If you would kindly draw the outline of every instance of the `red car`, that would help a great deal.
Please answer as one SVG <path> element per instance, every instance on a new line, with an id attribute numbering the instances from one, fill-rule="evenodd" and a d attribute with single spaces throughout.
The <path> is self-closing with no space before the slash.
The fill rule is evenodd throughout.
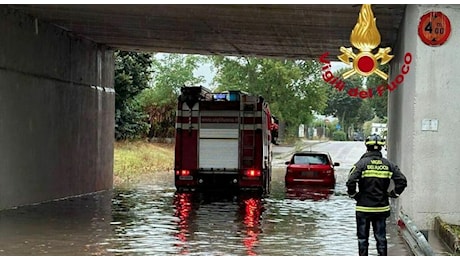
<path id="1" fill-rule="evenodd" d="M 284 162 L 287 166 L 285 177 L 285 184 L 287 188 L 295 188 L 301 186 L 315 186 L 326 187 L 334 189 L 336 181 L 335 166 L 341 166 L 338 162 L 333 162 L 329 153 L 325 152 L 311 151 L 304 151 L 293 154 L 290 161 Z"/>

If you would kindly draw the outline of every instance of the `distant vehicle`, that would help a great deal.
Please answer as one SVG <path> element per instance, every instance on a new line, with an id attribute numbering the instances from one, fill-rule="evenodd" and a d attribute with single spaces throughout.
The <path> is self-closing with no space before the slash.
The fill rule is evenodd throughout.
<path id="1" fill-rule="evenodd" d="M 364 141 L 364 133 L 362 132 L 355 132 L 353 135 L 353 140 L 356 141 Z"/>
<path id="2" fill-rule="evenodd" d="M 335 166 L 340 166 L 339 162 L 333 162 L 329 153 L 320 151 L 305 151 L 301 152 L 298 152 L 292 155 L 291 160 L 284 163 L 287 165 L 285 177 L 285 184 L 286 188 L 294 188 L 307 185 L 314 186 L 327 187 L 331 189 L 335 188 L 336 181 Z"/>

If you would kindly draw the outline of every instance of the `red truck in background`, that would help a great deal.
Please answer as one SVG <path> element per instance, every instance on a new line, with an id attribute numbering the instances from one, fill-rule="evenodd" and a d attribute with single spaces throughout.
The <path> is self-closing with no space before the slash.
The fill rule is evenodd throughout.
<path id="1" fill-rule="evenodd" d="M 192 86 L 190 87 L 182 87 L 178 102 L 176 118 L 175 153 L 174 173 L 175 177 L 175 185 L 178 190 L 199 190 L 233 188 L 240 190 L 251 190 L 260 192 L 264 195 L 269 194 L 272 169 L 272 118 L 268 104 L 262 97 L 254 95 L 241 91 L 228 91 L 215 93 L 201 86 Z"/>

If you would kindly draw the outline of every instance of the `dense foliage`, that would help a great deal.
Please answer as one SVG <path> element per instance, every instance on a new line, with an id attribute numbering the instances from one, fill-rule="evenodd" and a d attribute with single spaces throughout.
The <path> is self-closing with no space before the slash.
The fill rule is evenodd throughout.
<path id="1" fill-rule="evenodd" d="M 345 141 L 347 140 L 346 133 L 343 131 L 334 131 L 332 135 L 332 139 L 335 141 Z"/>
<path id="2" fill-rule="evenodd" d="M 214 79 L 218 86 L 217 90 L 241 90 L 264 97 L 270 105 L 271 112 L 282 122 L 286 125 L 286 135 L 296 135 L 300 124 L 307 124 L 313 120 L 313 111 L 322 112 L 326 106 L 327 98 L 327 87 L 325 82 L 321 79 L 320 64 L 315 61 L 287 60 L 260 58 L 232 57 L 213 56 L 211 59 L 217 71 L 216 77 Z"/>
<path id="3" fill-rule="evenodd" d="M 152 81 L 150 87 L 145 89 L 139 94 L 137 98 L 143 109 L 148 115 L 148 120 L 150 127 L 148 135 L 149 138 L 155 137 L 160 138 L 170 138 L 174 137 L 175 129 L 175 115 L 177 104 L 177 100 L 181 86 L 191 86 L 201 84 L 204 80 L 202 76 L 195 76 L 194 72 L 202 63 L 203 57 L 195 55 L 167 54 L 157 54 L 151 65 L 153 70 L 152 75 Z"/>
<path id="4" fill-rule="evenodd" d="M 135 97 L 144 89 L 148 87 L 148 83 L 150 79 L 150 72 L 151 54 L 121 51 L 116 51 L 115 54 L 115 96 L 115 140 L 135 139 L 141 137 L 146 131 L 148 127 L 146 120 L 146 115 L 139 104 Z"/>
<path id="5" fill-rule="evenodd" d="M 271 111 L 280 121 L 284 128 L 284 137 L 288 138 L 297 136 L 299 125 L 315 125 L 315 114 L 332 115 L 337 118 L 341 128 L 336 129 L 331 125 L 327 126 L 331 133 L 337 130 L 343 130 L 348 136 L 353 131 L 362 131 L 365 122 L 370 120 L 385 121 L 387 105 L 387 90 L 382 97 L 375 95 L 371 98 L 352 97 L 347 93 L 350 88 L 363 88 L 364 84 L 373 89 L 385 83 L 379 76 L 372 75 L 364 81 L 362 77 L 355 75 L 344 81 L 346 86 L 345 90 L 339 91 L 326 83 L 321 76 L 321 64 L 314 60 L 291 60 L 260 58 L 188 55 L 182 54 L 153 54 L 117 51 L 115 66 L 115 88 L 116 92 L 115 107 L 115 138 L 119 140 L 149 137 L 169 138 L 174 137 L 175 115 L 180 88 L 184 86 L 194 86 L 204 84 L 203 76 L 196 76 L 194 72 L 206 62 L 210 62 L 216 72 L 213 83 L 215 87 L 203 86 L 217 91 L 224 90 L 240 90 L 261 96 L 269 103 Z M 333 74 L 342 75 L 344 70 L 339 70 Z M 381 70 L 387 72 L 388 68 L 384 66 Z"/>
<path id="6" fill-rule="evenodd" d="M 373 99 L 369 100 L 372 108 L 375 113 L 375 115 L 379 118 L 381 122 L 386 122 L 387 115 L 388 111 L 387 112 L 388 106 L 387 107 L 388 95 L 389 91 L 385 91 L 382 96 L 376 95 L 375 95 Z M 371 88 L 375 89 L 379 86 L 388 84 L 388 82 L 380 77 L 374 74 L 368 77 L 366 85 Z M 382 65 L 378 68 L 382 71 L 388 74 L 389 69 L 389 65 Z"/>
<path id="7" fill-rule="evenodd" d="M 365 123 L 371 120 L 374 122 L 384 122 L 387 114 L 387 102 L 388 94 L 387 90 L 382 96 L 377 95 L 376 90 L 377 86 L 380 85 L 385 84 L 385 80 L 374 74 L 365 78 L 355 74 L 349 78 L 341 80 L 346 84 L 344 90 L 340 91 L 330 86 L 328 105 L 324 112 L 327 115 L 333 115 L 337 117 L 341 125 L 342 130 L 346 132 L 348 138 L 352 137 L 354 131 L 362 132 L 364 129 Z M 348 92 L 352 89 L 359 91 L 372 91 L 372 97 L 361 98 L 356 96 L 351 96 Z M 335 72 L 335 75 L 341 75 L 349 69 L 342 69 Z M 381 67 L 381 71 L 387 71 L 386 67 Z"/>

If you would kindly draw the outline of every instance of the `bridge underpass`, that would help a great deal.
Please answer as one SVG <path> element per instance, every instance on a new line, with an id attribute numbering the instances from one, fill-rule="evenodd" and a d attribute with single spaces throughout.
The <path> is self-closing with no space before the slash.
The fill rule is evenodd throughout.
<path id="1" fill-rule="evenodd" d="M 0 6 L 1 17 L 0 24 L 1 39 L 0 64 L 0 155 L 2 166 L 0 177 L 0 209 L 82 194 L 112 188 L 114 120 L 113 49 L 123 50 L 213 55 L 252 56 L 297 59 L 317 59 L 327 51 L 331 60 L 340 55 L 340 46 L 351 47 L 350 34 L 357 21 L 361 5 L 342 5 L 6 5 Z M 459 167 L 454 163 L 458 157 L 457 145 L 460 141 L 453 137 L 460 126 L 460 122 L 451 118 L 460 107 L 456 99 L 460 90 L 455 86 L 460 77 L 455 71 L 460 55 L 455 47 L 459 41 L 459 28 L 453 26 L 449 39 L 441 46 L 430 46 L 421 41 L 417 33 L 420 18 L 427 12 L 440 11 L 448 16 L 452 24 L 460 18 L 459 5 L 371 5 L 382 40 L 379 47 L 392 47 L 392 55 L 389 83 L 401 76 L 389 96 L 389 119 L 388 156 L 399 165 L 408 178 L 408 188 L 399 201 L 402 210 L 422 229 L 432 229 L 434 216 L 438 216 L 450 223 L 460 223 L 460 191 L 456 188 L 460 182 Z M 403 75 L 401 70 L 404 65 L 410 70 Z"/>

